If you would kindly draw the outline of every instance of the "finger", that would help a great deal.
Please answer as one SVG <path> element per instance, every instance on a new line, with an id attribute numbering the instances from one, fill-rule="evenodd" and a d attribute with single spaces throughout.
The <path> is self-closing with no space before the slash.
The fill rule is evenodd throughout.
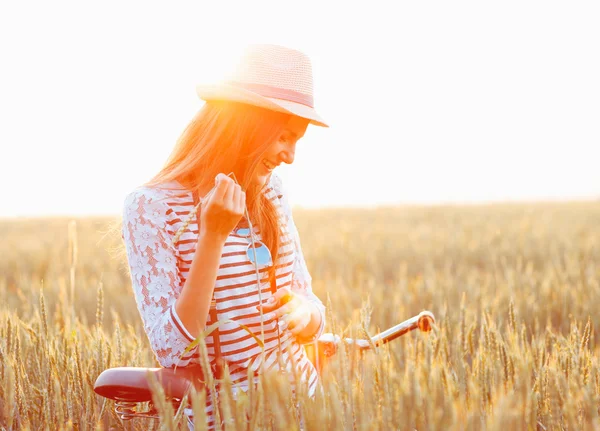
<path id="1" fill-rule="evenodd" d="M 288 302 L 293 298 L 293 294 L 289 289 L 288 287 L 282 287 L 277 290 L 274 295 L 277 299 L 280 304 L 282 305 Z"/>
<path id="2" fill-rule="evenodd" d="M 231 183 L 229 184 L 227 189 L 223 197 L 223 199 L 224 207 L 232 211 L 235 209 L 234 206 L 234 196 L 236 184 L 231 180 Z"/>
<path id="3" fill-rule="evenodd" d="M 289 314 L 293 312 L 297 305 L 295 301 L 291 301 L 286 304 L 282 306 L 281 306 L 273 311 L 277 316 L 277 317 L 281 317 L 285 315 L 285 314 Z"/>
<path id="4" fill-rule="evenodd" d="M 216 183 L 216 188 L 214 192 L 210 197 L 208 202 L 223 202 L 223 199 L 228 188 L 229 184 L 233 182 L 230 178 L 221 173 L 216 176 L 215 180 L 217 184 Z"/>
<path id="5" fill-rule="evenodd" d="M 218 173 L 215 179 L 219 181 L 223 180 L 228 181 L 234 182 L 233 181 L 233 179 L 228 175 L 223 174 L 225 173 Z"/>
<path id="6" fill-rule="evenodd" d="M 276 309 L 281 306 L 289 302 L 294 298 L 294 294 L 286 287 L 284 287 L 279 289 L 266 301 L 256 307 L 258 309 L 262 305 L 263 309 L 271 311 L 271 310 Z"/>
<path id="7" fill-rule="evenodd" d="M 303 325 L 298 325 L 292 328 L 287 327 L 289 328 L 288 329 L 292 334 L 297 335 L 303 331 L 307 326 L 307 324 L 301 324 Z"/>
<path id="8" fill-rule="evenodd" d="M 261 305 L 270 305 L 268 306 L 275 305 L 281 305 L 280 302 L 283 297 L 289 294 L 289 292 L 286 287 L 278 289 L 278 290 L 265 302 Z"/>
<path id="9" fill-rule="evenodd" d="M 243 191 L 240 186 L 240 191 L 238 195 L 238 199 L 237 203 L 238 207 L 238 210 L 243 213 L 244 211 L 245 206 L 246 202 L 246 195 L 244 191 Z"/>
<path id="10" fill-rule="evenodd" d="M 263 313 L 270 312 L 276 309 L 277 307 L 277 305 L 261 305 L 263 306 L 260 305 L 256 306 L 256 309 L 260 311 L 262 307 L 262 309 Z"/>
<path id="11" fill-rule="evenodd" d="M 233 211 L 237 213 L 243 213 L 243 208 L 240 204 L 241 196 L 242 192 L 241 188 L 238 184 L 234 184 L 234 189 L 232 201 L 233 207 Z"/>
<path id="12" fill-rule="evenodd" d="M 288 330 L 295 335 L 297 335 L 306 329 L 310 321 L 310 319 L 304 318 L 302 320 L 294 325 L 290 324 L 288 324 Z"/>
<path id="13" fill-rule="evenodd" d="M 291 313 L 288 324 L 288 328 L 292 333 L 297 334 L 304 330 L 308 325 L 310 321 L 311 316 L 307 314 L 303 313 Z"/>
<path id="14" fill-rule="evenodd" d="M 255 307 L 259 309 L 262 305 L 263 309 L 267 309 L 271 310 L 276 308 L 279 307 L 279 299 L 276 295 L 271 295 L 271 297 L 267 299 L 260 304 Z"/>

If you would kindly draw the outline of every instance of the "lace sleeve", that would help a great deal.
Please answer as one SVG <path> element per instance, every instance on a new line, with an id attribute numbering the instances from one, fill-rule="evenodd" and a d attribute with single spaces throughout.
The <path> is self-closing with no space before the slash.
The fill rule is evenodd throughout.
<path id="1" fill-rule="evenodd" d="M 122 236 L 126 247 L 127 257 L 135 299 L 152 349 L 160 365 L 164 367 L 186 366 L 197 349 L 187 353 L 185 357 L 178 359 L 193 339 L 190 333 L 183 326 L 175 311 L 175 301 L 181 290 L 177 264 L 176 251 L 168 231 L 168 207 L 166 203 L 155 198 L 150 189 L 138 189 L 127 196 L 124 203 Z"/>
<path id="2" fill-rule="evenodd" d="M 272 174 L 272 184 L 274 191 L 278 194 L 287 225 L 289 233 L 295 245 L 295 259 L 292 271 L 293 276 L 291 290 L 295 292 L 303 295 L 316 305 L 321 315 L 321 323 L 316 333 L 312 336 L 308 338 L 297 338 L 301 344 L 311 343 L 321 336 L 324 330 L 325 322 L 325 307 L 322 302 L 312 291 L 312 278 L 309 272 L 303 255 L 298 231 L 294 222 L 291 209 L 286 192 L 282 185 L 280 178 Z"/>

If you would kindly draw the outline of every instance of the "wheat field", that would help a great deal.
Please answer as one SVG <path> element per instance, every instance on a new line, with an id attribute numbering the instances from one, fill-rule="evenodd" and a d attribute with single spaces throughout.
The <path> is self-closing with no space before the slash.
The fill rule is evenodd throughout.
<path id="1" fill-rule="evenodd" d="M 505 204 L 461 207 L 453 206 L 294 211 L 315 292 L 329 308 L 326 332 L 356 336 L 375 333 L 428 309 L 437 317 L 437 326 L 428 334 L 413 332 L 360 358 L 352 351 L 341 350 L 322 374 L 323 391 L 313 399 L 298 391 L 299 412 L 294 408 L 289 387 L 273 376 L 264 379 L 255 392 L 236 401 L 222 397 L 229 429 L 299 429 L 297 414 L 302 416 L 305 430 L 600 430 L 600 369 L 597 355 L 600 299 L 600 202 Z M 180 415 L 155 392 L 161 420 L 138 419 L 122 423 L 114 412 L 114 403 L 93 394 L 93 383 L 103 369 L 120 366 L 157 366 L 139 317 L 123 258 L 111 252 L 120 239 L 103 234 L 114 219 L 103 218 L 0 219 L 0 430 L 188 429 Z M 200 412 L 204 394 L 193 394 L 193 406 Z M 254 418 L 250 426 L 245 421 L 245 412 Z"/>

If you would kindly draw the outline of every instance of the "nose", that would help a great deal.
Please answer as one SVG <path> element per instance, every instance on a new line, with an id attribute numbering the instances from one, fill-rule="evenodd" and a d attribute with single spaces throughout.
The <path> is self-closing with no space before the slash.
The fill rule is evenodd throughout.
<path id="1" fill-rule="evenodd" d="M 295 154 L 295 142 L 294 144 L 290 144 L 286 145 L 286 148 L 280 153 L 280 157 L 283 162 L 287 164 L 291 164 L 294 162 Z"/>

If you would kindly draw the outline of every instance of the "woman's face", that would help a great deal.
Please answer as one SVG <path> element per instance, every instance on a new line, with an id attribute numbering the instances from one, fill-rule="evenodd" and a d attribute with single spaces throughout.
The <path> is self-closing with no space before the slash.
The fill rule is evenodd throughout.
<path id="1" fill-rule="evenodd" d="M 285 129 L 278 139 L 267 149 L 260 163 L 256 173 L 255 182 L 262 186 L 265 184 L 273 170 L 282 163 L 292 164 L 294 160 L 296 144 L 299 139 L 303 137 L 309 123 L 309 120 L 296 116 L 292 116 Z"/>

